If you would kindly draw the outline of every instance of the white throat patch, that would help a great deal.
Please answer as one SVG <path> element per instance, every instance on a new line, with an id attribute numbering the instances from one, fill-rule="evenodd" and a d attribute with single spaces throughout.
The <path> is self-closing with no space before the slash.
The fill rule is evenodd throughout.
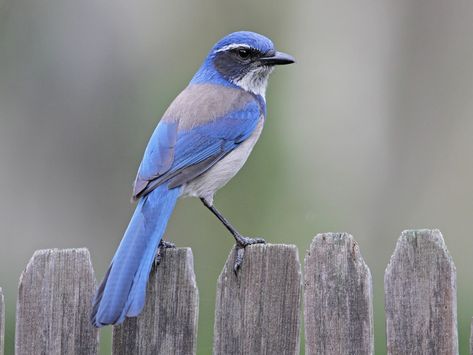
<path id="1" fill-rule="evenodd" d="M 261 95 L 264 100 L 269 77 L 269 75 L 272 71 L 274 67 L 257 67 L 247 72 L 243 77 L 233 80 L 233 83 L 238 86 L 245 90 L 253 93 L 257 95 Z"/>

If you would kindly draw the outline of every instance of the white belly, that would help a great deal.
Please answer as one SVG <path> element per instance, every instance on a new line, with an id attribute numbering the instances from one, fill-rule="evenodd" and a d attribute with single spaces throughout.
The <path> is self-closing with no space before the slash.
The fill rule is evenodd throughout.
<path id="1" fill-rule="evenodd" d="M 246 161 L 258 139 L 261 133 L 263 126 L 264 120 L 262 117 L 251 136 L 242 143 L 235 149 L 227 155 L 206 172 L 185 185 L 183 190 L 182 197 L 189 196 L 204 198 L 208 203 L 212 205 L 215 192 L 225 185 L 242 167 Z"/>

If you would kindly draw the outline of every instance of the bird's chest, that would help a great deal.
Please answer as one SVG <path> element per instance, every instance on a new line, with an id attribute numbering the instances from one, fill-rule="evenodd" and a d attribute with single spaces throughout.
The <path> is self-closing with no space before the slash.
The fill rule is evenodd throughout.
<path id="1" fill-rule="evenodd" d="M 210 203 L 212 203 L 214 193 L 228 182 L 242 167 L 248 158 L 253 148 L 260 136 L 264 125 L 264 118 L 262 116 L 250 137 L 233 150 L 206 172 L 190 182 L 184 187 L 183 195 L 205 198 Z"/>

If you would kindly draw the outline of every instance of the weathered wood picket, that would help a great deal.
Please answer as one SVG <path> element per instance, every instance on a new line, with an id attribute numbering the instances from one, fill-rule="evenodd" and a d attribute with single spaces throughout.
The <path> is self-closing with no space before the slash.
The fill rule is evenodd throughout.
<path id="1" fill-rule="evenodd" d="M 4 326 L 5 322 L 4 305 L 4 298 L 2 289 L 0 286 L 0 355 L 4 355 Z"/>
<path id="2" fill-rule="evenodd" d="M 236 252 L 232 250 L 217 282 L 213 354 L 299 354 L 301 316 L 304 315 L 306 354 L 374 354 L 374 348 L 371 274 L 361 255 L 358 245 L 351 235 L 342 233 L 323 233 L 314 238 L 305 257 L 303 279 L 297 247 L 289 245 L 254 245 L 247 250 L 241 270 L 236 276 L 232 268 Z M 456 294 L 456 270 L 439 230 L 403 231 L 385 273 L 385 305 L 388 354 L 458 354 Z M 97 354 L 98 334 L 88 319 L 96 281 L 87 249 L 52 250 L 36 251 L 20 278 L 16 320 L 16 354 Z M 139 318 L 129 319 L 113 330 L 113 354 L 195 354 L 197 340 L 198 292 L 193 269 L 192 251 L 188 248 L 166 249 L 159 265 L 151 271 L 147 301 L 143 314 Z M 3 293 L 0 287 L 0 355 L 3 355 L 4 311 Z"/>
<path id="3" fill-rule="evenodd" d="M 98 332 L 90 325 L 89 316 L 91 308 L 91 298 L 95 288 L 95 280 L 88 250 L 82 248 L 60 250 L 56 249 L 36 251 L 20 277 L 16 316 L 15 351 L 18 354 L 92 354 L 97 351 L 98 339 Z"/>
<path id="4" fill-rule="evenodd" d="M 234 273 L 233 269 L 235 249 L 230 254 L 218 280 L 215 315 L 214 340 L 214 354 L 295 354 L 299 352 L 300 305 L 301 293 L 301 273 L 296 246 L 280 245 L 261 245 L 256 248 L 250 248 L 245 254 L 245 262 L 237 276 Z"/>
<path id="5" fill-rule="evenodd" d="M 312 242 L 305 258 L 304 309 L 306 348 L 306 354 L 374 354 L 372 306 L 372 289 L 371 274 L 360 253 L 358 246 L 351 235 L 345 234 L 328 233 L 316 236 Z"/>
<path id="6" fill-rule="evenodd" d="M 176 249 L 166 249 L 162 254 L 162 262 L 159 267 L 152 270 L 147 292 L 147 301 L 142 316 L 135 318 L 129 318 L 121 325 L 114 327 L 113 332 L 113 344 L 112 351 L 113 355 L 124 354 L 195 354 L 197 341 L 198 299 L 198 294 L 193 267 L 193 256 L 190 248 L 178 248 Z"/>
<path id="7" fill-rule="evenodd" d="M 446 248 L 443 238 L 438 230 L 430 231 L 407 231 L 402 233 L 385 273 L 385 294 L 386 330 L 388 341 L 388 354 L 458 354 L 457 327 L 456 290 L 456 271 L 452 260 Z"/>

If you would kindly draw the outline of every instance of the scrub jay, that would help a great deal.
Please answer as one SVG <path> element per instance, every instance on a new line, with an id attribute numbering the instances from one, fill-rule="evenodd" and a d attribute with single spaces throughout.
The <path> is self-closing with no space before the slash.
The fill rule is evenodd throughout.
<path id="1" fill-rule="evenodd" d="M 238 250 L 234 268 L 235 273 L 242 264 L 245 246 L 257 243 L 266 243 L 263 239 L 246 237 L 240 234 L 213 205 L 214 193 L 226 184 L 243 166 L 261 133 L 266 115 L 265 92 L 269 76 L 275 65 L 294 63 L 294 58 L 287 54 L 276 51 L 271 40 L 257 33 L 240 31 L 228 35 L 216 43 L 189 84 L 170 105 L 153 133 L 147 146 L 134 183 L 132 199 L 138 201 L 136 209 L 94 299 L 91 320 L 96 327 L 122 323 L 126 317 L 137 317 L 144 307 L 147 282 L 156 252 L 169 244 L 161 240 L 178 198 L 188 196 L 198 197 L 209 210 L 220 220 L 233 236 Z"/>

